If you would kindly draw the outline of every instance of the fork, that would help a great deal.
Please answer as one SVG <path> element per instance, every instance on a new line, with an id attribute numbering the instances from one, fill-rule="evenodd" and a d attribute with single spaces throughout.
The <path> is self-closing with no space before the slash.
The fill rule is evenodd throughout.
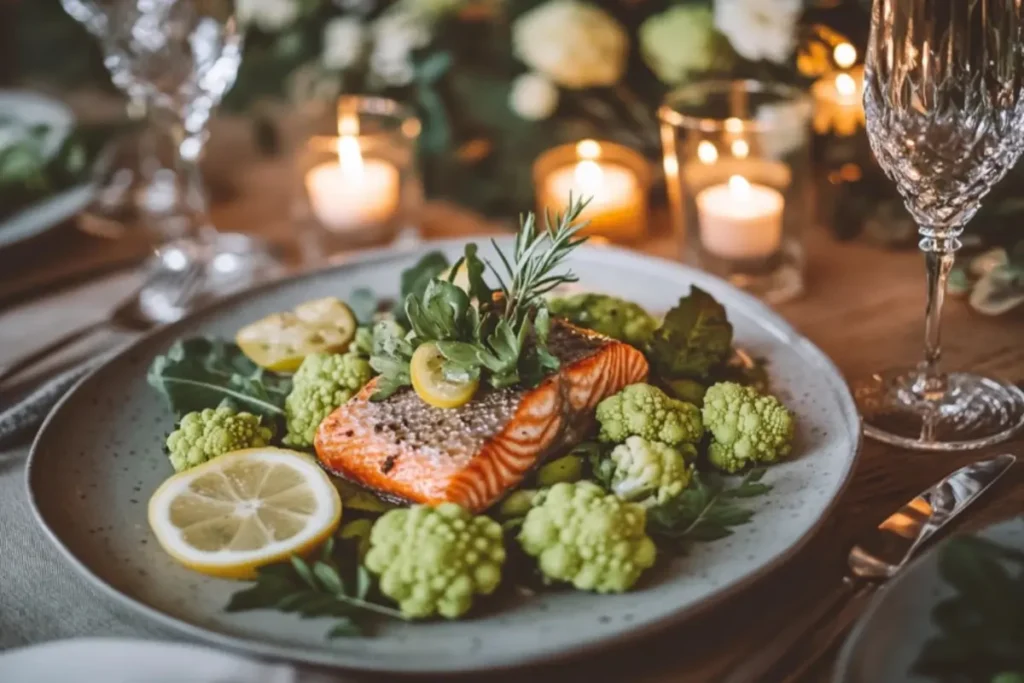
<path id="1" fill-rule="evenodd" d="M 155 267 L 142 284 L 101 319 L 85 324 L 66 333 L 42 347 L 0 366 L 0 384 L 12 377 L 21 373 L 68 346 L 103 329 L 119 330 L 131 332 L 143 332 L 157 325 L 172 322 L 182 317 L 196 302 L 196 294 L 204 283 L 204 266 L 200 260 L 187 259 L 184 263 L 167 260 L 157 255 Z"/>

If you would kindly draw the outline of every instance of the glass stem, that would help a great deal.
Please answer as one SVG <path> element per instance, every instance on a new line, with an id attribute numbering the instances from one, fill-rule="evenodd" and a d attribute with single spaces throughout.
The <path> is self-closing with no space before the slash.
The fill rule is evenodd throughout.
<path id="1" fill-rule="evenodd" d="M 946 377 L 939 371 L 938 366 L 941 355 L 941 317 L 945 296 L 948 277 L 955 260 L 955 252 L 961 245 L 954 233 L 932 230 L 922 230 L 923 238 L 920 243 L 920 247 L 925 253 L 927 284 L 928 289 L 925 316 L 925 350 L 924 359 L 920 366 L 920 375 L 914 386 L 914 391 L 925 400 L 938 400 L 946 393 Z"/>
<path id="2" fill-rule="evenodd" d="M 194 132 L 187 130 L 186 126 L 179 124 L 174 126 L 174 141 L 177 154 L 177 167 L 183 183 L 183 208 L 187 216 L 190 237 L 204 243 L 210 241 L 217 235 L 209 219 L 207 197 L 200 166 L 200 162 L 207 137 L 205 128 Z"/>

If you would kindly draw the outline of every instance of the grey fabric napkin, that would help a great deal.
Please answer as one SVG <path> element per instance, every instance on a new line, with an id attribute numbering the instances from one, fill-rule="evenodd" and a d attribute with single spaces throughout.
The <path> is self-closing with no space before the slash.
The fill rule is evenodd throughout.
<path id="1" fill-rule="evenodd" d="M 114 352 L 107 352 L 74 366 L 47 380 L 21 400 L 0 413 L 0 449 L 14 445 L 38 428 L 56 404 L 77 382 L 112 356 Z"/>

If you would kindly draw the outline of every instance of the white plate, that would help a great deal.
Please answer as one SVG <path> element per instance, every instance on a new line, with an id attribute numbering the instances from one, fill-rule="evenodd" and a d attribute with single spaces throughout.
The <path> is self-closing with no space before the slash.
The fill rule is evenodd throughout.
<path id="1" fill-rule="evenodd" d="M 849 636 L 840 653 L 835 673 L 834 683 L 934 683 L 934 679 L 912 673 L 912 666 L 928 639 L 937 634 L 930 617 L 934 605 L 953 594 L 952 588 L 941 580 L 938 565 L 940 544 L 905 569 L 876 596 Z M 988 527 L 978 535 L 997 543 L 1024 551 L 1024 516 Z"/>
<path id="2" fill-rule="evenodd" d="M 16 244 L 54 228 L 75 215 L 87 206 L 93 194 L 92 188 L 86 184 L 64 191 L 27 207 L 0 222 L 0 247 Z M 0 118 L 12 117 L 33 124 L 45 124 L 51 128 L 44 147 L 46 157 L 52 157 L 73 129 L 75 118 L 70 108 L 56 100 L 30 91 L 0 90 Z"/>
<path id="3" fill-rule="evenodd" d="M 697 547 L 690 555 L 652 573 L 637 591 L 613 597 L 569 591 L 546 593 L 461 622 L 388 625 L 376 638 L 324 640 L 329 620 L 304 621 L 272 611 L 227 614 L 221 609 L 238 583 L 207 578 L 181 568 L 160 551 L 145 521 L 146 502 L 153 491 L 172 472 L 163 452 L 163 439 L 173 426 L 172 414 L 145 381 L 147 366 L 177 339 L 202 333 L 230 338 L 241 326 L 271 312 L 287 309 L 304 300 L 325 295 L 348 296 L 356 287 L 369 286 L 382 295 L 397 295 L 399 272 L 431 248 L 441 248 L 452 261 L 461 254 L 463 241 L 447 241 L 400 251 L 381 251 L 362 257 L 360 261 L 255 289 L 146 337 L 87 378 L 49 417 L 34 445 L 28 468 L 29 492 L 40 522 L 74 565 L 112 597 L 188 635 L 247 652 L 364 670 L 437 673 L 510 667 L 578 653 L 654 631 L 703 610 L 774 568 L 801 545 L 827 514 L 849 478 L 859 446 L 860 426 L 854 403 L 840 374 L 823 353 L 759 301 L 704 273 L 672 263 L 613 248 L 585 247 L 574 253 L 571 264 L 585 286 L 620 294 L 653 310 L 666 310 L 695 283 L 725 304 L 740 346 L 769 360 L 774 389 L 798 415 L 797 458 L 772 468 L 766 478 L 774 491 L 756 500 L 757 516 L 727 539 Z"/>

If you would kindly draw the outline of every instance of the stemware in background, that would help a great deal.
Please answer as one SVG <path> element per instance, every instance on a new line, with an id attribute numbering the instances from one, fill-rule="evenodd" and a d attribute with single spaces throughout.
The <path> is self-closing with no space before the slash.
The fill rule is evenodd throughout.
<path id="1" fill-rule="evenodd" d="M 112 83 L 127 96 L 126 115 L 133 125 L 134 131 L 119 136 L 104 148 L 94 167 L 92 182 L 96 194 L 86 211 L 81 226 L 88 232 L 106 237 L 118 237 L 129 227 L 154 229 L 150 216 L 165 209 L 170 202 L 169 196 L 175 189 L 172 169 L 166 168 L 158 152 L 155 132 L 150 124 L 144 89 L 133 79 L 109 48 L 109 16 L 117 0 L 60 0 L 66 13 L 82 25 L 99 42 Z"/>
<path id="2" fill-rule="evenodd" d="M 207 293 L 220 294 L 276 273 L 277 263 L 260 240 L 243 234 L 219 232 L 209 220 L 207 196 L 199 165 L 208 135 L 207 127 L 214 109 L 233 84 L 241 61 L 243 32 L 235 16 L 235 3 L 230 0 L 114 0 L 109 27 L 112 59 L 119 60 L 134 82 L 142 87 L 156 122 L 165 126 L 175 146 L 178 189 L 175 206 L 162 221 L 175 227 L 164 230 L 182 235 L 158 251 L 164 266 L 183 268 L 191 261 L 200 260 L 207 266 Z"/>
<path id="3" fill-rule="evenodd" d="M 928 290 L 925 317 L 925 358 L 916 368 L 879 373 L 853 386 L 868 435 L 889 443 L 918 449 L 950 451 L 981 447 L 1004 440 L 1024 423 L 1024 392 L 1010 384 L 969 373 L 940 371 L 940 319 L 947 279 L 962 232 L 993 185 L 1017 162 L 1024 147 L 1024 44 L 1021 39 L 1024 14 L 1020 0 L 973 0 L 966 2 L 927 0 L 875 0 L 867 55 L 864 99 L 869 139 L 879 163 L 898 188 L 920 229 L 920 247 L 925 254 Z"/>

